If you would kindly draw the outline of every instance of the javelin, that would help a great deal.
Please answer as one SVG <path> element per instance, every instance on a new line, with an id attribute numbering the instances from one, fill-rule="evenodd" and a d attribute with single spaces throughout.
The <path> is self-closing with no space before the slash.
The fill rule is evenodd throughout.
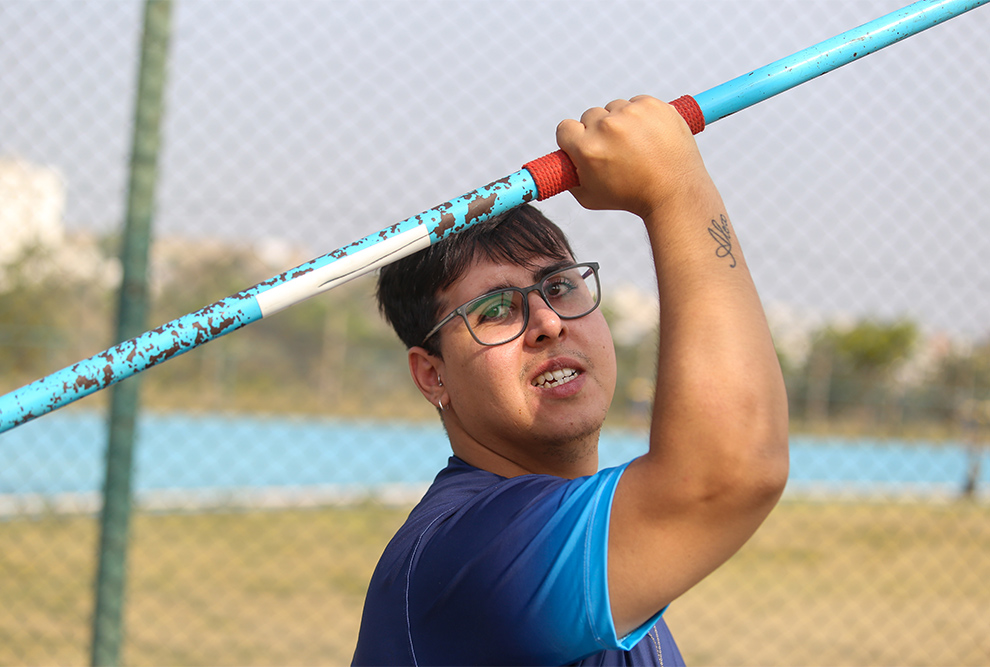
<path id="1" fill-rule="evenodd" d="M 0 397 L 0 432 L 4 432 L 265 317 L 427 247 L 441 239 L 529 201 L 547 199 L 579 184 L 573 164 L 561 150 L 528 163 L 519 171 L 301 265 L 261 283 L 174 320 Z M 990 0 L 922 0 L 691 97 L 687 95 L 672 102 L 696 135 L 711 123 L 984 4 Z"/>

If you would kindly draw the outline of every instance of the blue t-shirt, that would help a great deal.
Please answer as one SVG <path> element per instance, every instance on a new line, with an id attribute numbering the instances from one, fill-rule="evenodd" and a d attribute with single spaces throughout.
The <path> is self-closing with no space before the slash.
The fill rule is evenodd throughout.
<path id="1" fill-rule="evenodd" d="M 508 479 L 474 467 L 453 456 L 385 550 L 370 583 L 353 664 L 358 665 L 628 665 L 683 665 L 683 660 L 660 613 L 632 633 L 617 638 L 610 609 L 607 582 L 608 523 L 614 490 L 625 466 L 603 470 L 594 475 L 573 480 L 546 475 L 524 475 Z"/>

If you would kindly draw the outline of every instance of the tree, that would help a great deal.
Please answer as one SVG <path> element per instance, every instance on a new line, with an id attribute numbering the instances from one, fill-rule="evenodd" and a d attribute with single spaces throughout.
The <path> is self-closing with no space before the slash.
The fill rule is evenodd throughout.
<path id="1" fill-rule="evenodd" d="M 884 379 L 902 362 L 907 359 L 918 339 L 918 330 L 914 323 L 907 321 L 892 323 L 884 323 L 871 320 L 861 320 L 847 332 L 841 332 L 833 329 L 829 334 L 838 353 L 850 362 L 854 371 L 876 381 Z"/>
<path id="2" fill-rule="evenodd" d="M 19 255 L 0 267 L 0 378 L 7 389 L 38 378 L 97 350 L 107 342 L 107 314 L 109 307 L 109 292 L 97 275 L 84 275 L 64 269 L 56 249 L 39 245 L 25 248 Z"/>
<path id="3" fill-rule="evenodd" d="M 870 407 L 885 404 L 889 394 L 889 382 L 895 370 L 908 359 L 919 338 L 918 327 L 911 321 L 884 322 L 863 318 L 848 329 L 830 325 L 818 331 L 813 337 L 812 348 L 805 366 L 807 416 L 811 419 L 823 419 L 839 410 L 853 406 L 869 413 Z"/>

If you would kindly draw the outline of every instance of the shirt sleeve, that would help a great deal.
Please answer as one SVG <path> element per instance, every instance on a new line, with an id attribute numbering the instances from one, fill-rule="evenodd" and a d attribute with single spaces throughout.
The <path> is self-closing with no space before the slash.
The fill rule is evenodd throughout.
<path id="1" fill-rule="evenodd" d="M 575 481 L 542 475 L 528 475 L 500 481 L 439 521 L 421 541 L 413 555 L 407 588 L 407 609 L 415 659 L 420 664 L 566 664 L 606 649 L 631 649 L 659 619 L 661 612 L 625 637 L 617 637 L 610 609 L 607 576 L 607 555 L 609 516 L 616 485 L 626 467 L 621 465 Z"/>

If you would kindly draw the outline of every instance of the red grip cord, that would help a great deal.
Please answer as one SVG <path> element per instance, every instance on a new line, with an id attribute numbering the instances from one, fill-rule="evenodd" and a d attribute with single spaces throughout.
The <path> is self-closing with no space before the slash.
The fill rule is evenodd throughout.
<path id="1" fill-rule="evenodd" d="M 532 176 L 537 189 L 538 200 L 543 200 L 580 185 L 575 166 L 567 154 L 561 149 L 527 163 L 522 167 L 529 171 Z"/>
<path id="2" fill-rule="evenodd" d="M 559 150 L 522 165 L 531 174 L 536 185 L 539 200 L 543 200 L 570 189 L 580 184 L 574 164 L 563 150 Z M 686 121 L 693 134 L 697 134 L 704 130 L 705 124 L 703 112 L 693 97 L 685 95 L 670 103 Z"/>
<path id="3" fill-rule="evenodd" d="M 694 135 L 698 134 L 705 129 L 705 120 L 703 112 L 700 106 L 692 96 L 685 95 L 670 102 L 670 105 L 674 107 L 685 120 Z"/>

